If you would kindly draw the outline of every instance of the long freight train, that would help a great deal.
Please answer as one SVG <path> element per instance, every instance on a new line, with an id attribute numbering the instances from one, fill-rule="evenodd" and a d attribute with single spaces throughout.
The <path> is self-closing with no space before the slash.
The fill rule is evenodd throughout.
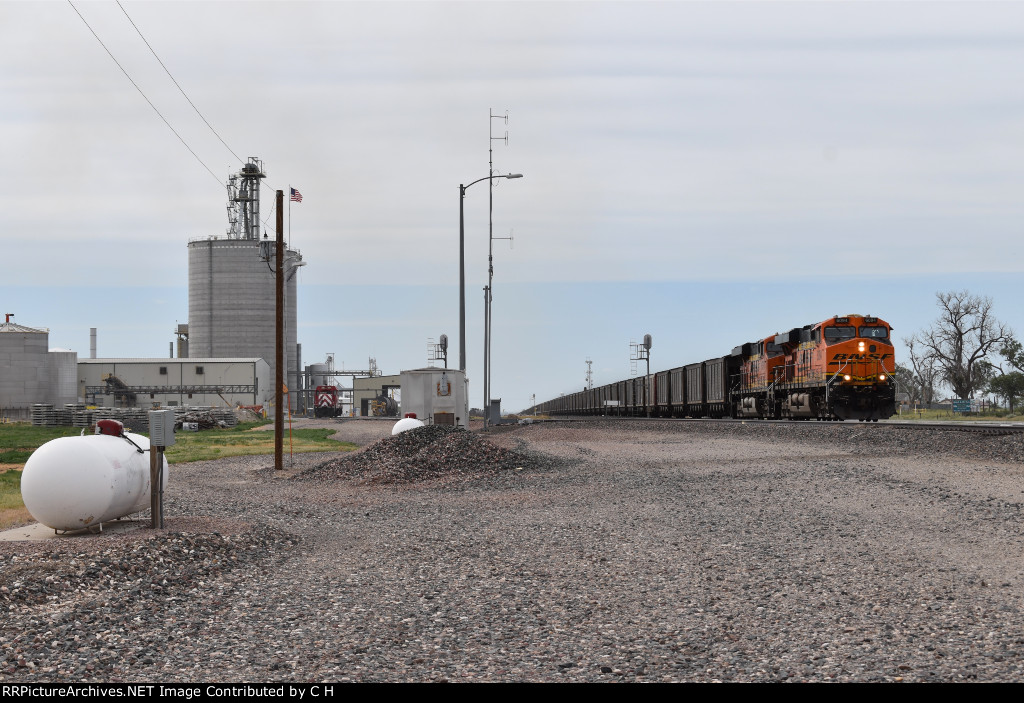
<path id="1" fill-rule="evenodd" d="M 619 415 L 679 417 L 846 420 L 875 421 L 895 415 L 895 385 L 891 377 L 895 367 L 890 325 L 877 317 L 847 314 L 737 346 L 728 355 L 574 393 L 539 404 L 536 412 L 553 415 Z"/>

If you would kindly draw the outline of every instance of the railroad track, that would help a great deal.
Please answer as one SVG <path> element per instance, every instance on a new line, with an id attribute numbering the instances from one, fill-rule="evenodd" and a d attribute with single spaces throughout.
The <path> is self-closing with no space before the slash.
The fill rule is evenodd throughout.
<path id="1" fill-rule="evenodd" d="M 866 427 L 885 427 L 910 430 L 928 430 L 955 431 L 993 435 L 1006 435 L 1024 433 L 1024 423 L 980 422 L 961 421 L 955 422 L 910 421 L 886 420 L 875 422 L 844 421 L 824 422 L 809 420 L 804 421 L 744 419 L 724 418 L 719 419 L 705 418 L 650 418 L 635 416 L 567 416 L 554 418 L 548 421 L 582 422 L 599 420 L 636 421 L 676 423 L 710 423 L 795 426 L 819 426 L 826 427 L 840 425 Z"/>

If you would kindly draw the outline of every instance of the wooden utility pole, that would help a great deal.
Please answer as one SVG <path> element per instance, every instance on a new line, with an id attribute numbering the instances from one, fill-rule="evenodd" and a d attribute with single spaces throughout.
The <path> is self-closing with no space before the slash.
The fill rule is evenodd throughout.
<path id="1" fill-rule="evenodd" d="M 284 399 L 283 395 L 284 377 L 284 258 L 283 190 L 276 190 L 276 250 L 275 261 L 276 305 L 275 326 L 276 330 L 275 341 L 275 426 L 274 433 L 275 447 L 274 451 L 275 461 L 275 470 L 283 470 Z"/>

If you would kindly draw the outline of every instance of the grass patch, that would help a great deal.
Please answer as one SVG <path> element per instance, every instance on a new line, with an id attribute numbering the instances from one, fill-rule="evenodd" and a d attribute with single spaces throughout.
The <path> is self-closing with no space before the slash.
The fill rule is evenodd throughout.
<path id="1" fill-rule="evenodd" d="M 175 446 L 167 448 L 165 454 L 169 463 L 173 464 L 216 459 L 235 456 L 274 454 L 274 431 L 260 428 L 268 423 L 253 423 L 241 423 L 234 428 L 175 433 Z M 350 451 L 358 447 L 354 443 L 339 442 L 330 438 L 337 430 L 325 428 L 292 430 L 290 439 L 287 427 L 284 434 L 283 448 L 285 453 L 299 453 L 334 451 Z"/>
<path id="2" fill-rule="evenodd" d="M 20 499 L 20 490 L 21 470 L 12 469 L 0 473 L 0 511 L 9 509 L 15 507 L 22 507 Z"/>
<path id="3" fill-rule="evenodd" d="M 0 464 L 24 464 L 35 449 L 46 442 L 59 437 L 79 435 L 83 428 L 71 427 L 39 427 L 24 423 L 8 423 L 0 425 Z"/>
<path id="4" fill-rule="evenodd" d="M 929 409 L 911 410 L 904 409 L 902 413 L 893 416 L 892 420 L 912 421 L 916 420 L 929 421 L 941 421 L 945 422 L 956 421 L 965 421 L 974 422 L 981 421 L 1004 422 L 1024 422 L 1024 418 L 1018 408 L 1016 414 L 1011 414 L 1005 409 L 990 410 L 982 413 L 954 413 L 950 410 Z"/>
<path id="5" fill-rule="evenodd" d="M 0 473 L 0 529 L 6 529 L 13 526 L 26 523 L 31 521 L 31 516 L 25 508 L 21 498 L 20 490 L 21 470 L 11 469 Z"/>

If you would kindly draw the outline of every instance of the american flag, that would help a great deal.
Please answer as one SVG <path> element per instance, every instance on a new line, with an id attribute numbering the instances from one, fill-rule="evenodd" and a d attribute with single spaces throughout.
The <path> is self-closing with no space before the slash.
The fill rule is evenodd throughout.
<path id="1" fill-rule="evenodd" d="M 302 202 L 302 194 L 298 190 L 294 188 L 290 188 L 291 193 L 290 200 L 294 202 Z"/>

